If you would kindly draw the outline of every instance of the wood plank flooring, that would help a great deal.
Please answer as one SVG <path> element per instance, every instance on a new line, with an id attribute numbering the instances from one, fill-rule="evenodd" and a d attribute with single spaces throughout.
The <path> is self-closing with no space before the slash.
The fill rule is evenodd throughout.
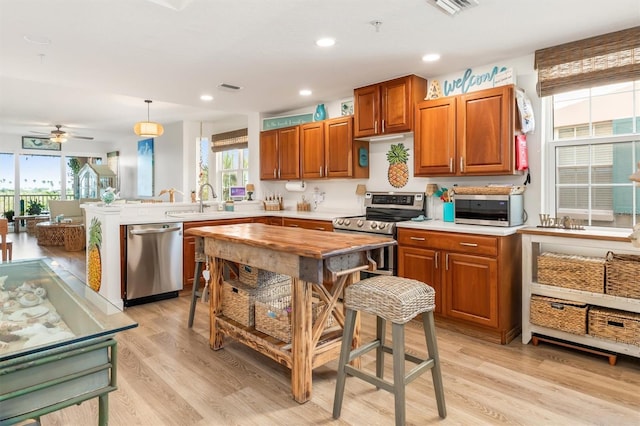
<path id="1" fill-rule="evenodd" d="M 110 395 L 110 425 L 389 425 L 394 424 L 393 395 L 353 378 L 347 380 L 342 417 L 338 420 L 331 419 L 336 363 L 332 362 L 314 371 L 312 400 L 300 406 L 290 396 L 290 375 L 287 369 L 239 344 L 229 341 L 224 349 L 213 352 L 208 345 L 207 306 L 199 302 L 193 329 L 187 329 L 189 298 L 186 294 L 178 298 L 129 308 L 125 311 L 140 324 L 138 328 L 119 334 L 118 390 Z M 522 345 L 518 339 L 503 347 L 438 327 L 438 342 L 442 366 L 448 416 L 443 421 L 438 417 L 430 374 L 426 374 L 407 386 L 407 424 L 478 425 L 640 425 L 640 360 L 620 355 L 617 366 L 610 366 L 605 358 L 545 344 L 538 346 Z M 78 275 L 84 275 L 84 254 L 36 246 L 34 238 L 23 233 L 12 237 L 14 243 L 14 259 L 44 256 L 52 257 Z M 41 417 L 42 425 L 84 425 L 97 423 L 97 399 Z M 421 324 L 411 322 L 407 328 L 407 344 L 413 354 L 426 354 Z M 373 318 L 364 316 L 363 321 L 363 336 L 370 339 L 374 326 Z M 386 357 L 386 377 L 392 377 L 390 357 Z M 363 364 L 373 367 L 372 355 L 364 357 Z"/>

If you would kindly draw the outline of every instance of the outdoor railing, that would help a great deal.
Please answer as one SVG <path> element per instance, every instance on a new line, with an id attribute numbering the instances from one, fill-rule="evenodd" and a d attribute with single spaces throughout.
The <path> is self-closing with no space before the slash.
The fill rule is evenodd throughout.
<path id="1" fill-rule="evenodd" d="M 25 211 L 31 201 L 34 200 L 45 206 L 44 210 L 49 210 L 49 200 L 55 200 L 60 199 L 60 194 L 29 194 L 20 196 L 20 201 L 23 204 Z M 2 215 L 9 210 L 13 210 L 15 215 L 19 215 L 21 211 L 20 207 L 15 208 L 14 203 L 14 195 L 10 194 L 4 195 L 0 195 L 0 215 Z"/>

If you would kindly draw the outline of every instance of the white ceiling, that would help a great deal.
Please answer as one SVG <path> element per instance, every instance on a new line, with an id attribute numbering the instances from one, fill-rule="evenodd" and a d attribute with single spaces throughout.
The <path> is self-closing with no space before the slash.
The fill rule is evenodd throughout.
<path id="1" fill-rule="evenodd" d="M 480 5 L 451 17 L 433 5 L 434 0 L 25 0 L 0 0 L 0 133 L 17 136 L 49 131 L 58 123 L 80 135 L 95 136 L 95 142 L 113 142 L 124 135 L 131 136 L 133 123 L 147 118 L 145 99 L 152 99 L 151 120 L 165 124 L 184 120 L 234 123 L 248 111 L 272 114 L 351 96 L 355 87 L 413 73 L 427 78 L 531 54 L 536 49 L 640 25 L 640 0 L 479 0 Z M 316 47 L 315 40 L 324 36 L 336 37 L 336 46 L 326 49 Z M 222 82 L 244 87 L 239 93 L 230 93 L 216 88 Z M 430 64 L 420 61 L 423 54 L 439 52 L 443 59 Z M 23 36 L 51 39 L 49 46 L 26 42 Z M 297 92 L 304 87 L 314 91 L 310 98 L 301 98 Z M 214 95 L 213 102 L 205 103 L 198 98 L 205 92 Z M 369 22 L 380 20 L 379 32 Z"/>

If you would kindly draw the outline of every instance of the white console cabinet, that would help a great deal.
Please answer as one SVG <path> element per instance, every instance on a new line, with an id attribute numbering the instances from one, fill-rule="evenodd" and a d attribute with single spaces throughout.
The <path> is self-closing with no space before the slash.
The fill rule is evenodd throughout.
<path id="1" fill-rule="evenodd" d="M 568 230 L 548 228 L 529 228 L 518 230 L 522 237 L 522 344 L 528 344 L 534 335 L 546 336 L 595 348 L 636 357 L 640 357 L 640 346 L 626 344 L 585 335 L 578 335 L 536 325 L 530 323 L 530 299 L 532 294 L 586 303 L 593 306 L 599 306 L 631 312 L 640 313 L 640 299 L 626 298 L 541 284 L 537 283 L 537 256 L 545 251 L 559 251 L 565 253 L 582 254 L 586 251 L 590 255 L 605 256 L 609 250 L 615 253 L 640 255 L 640 250 L 632 245 L 628 237 L 629 233 L 611 230 Z"/>

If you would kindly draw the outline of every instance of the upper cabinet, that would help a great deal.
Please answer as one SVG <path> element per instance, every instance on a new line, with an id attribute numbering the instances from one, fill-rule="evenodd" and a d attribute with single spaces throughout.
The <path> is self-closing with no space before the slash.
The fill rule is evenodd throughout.
<path id="1" fill-rule="evenodd" d="M 364 141 L 353 141 L 353 116 L 345 116 L 338 118 L 308 123 L 293 127 L 266 131 L 261 132 L 260 147 L 261 180 L 313 179 L 336 178 L 365 178 L 369 177 L 368 156 L 368 143 Z"/>
<path id="2" fill-rule="evenodd" d="M 515 169 L 514 142 L 515 102 L 513 85 L 509 85 L 446 98 L 424 101 L 417 105 L 414 141 L 415 157 L 414 176 L 481 175 L 494 175 L 513 174 Z"/>
<path id="3" fill-rule="evenodd" d="M 416 104 L 425 98 L 427 89 L 427 81 L 420 77 L 412 75 L 360 88 L 354 89 L 354 137 L 359 138 L 414 131 L 414 112 Z"/>
<path id="4" fill-rule="evenodd" d="M 289 127 L 261 132 L 260 139 L 260 180 L 277 180 L 300 179 L 300 126 Z"/>

